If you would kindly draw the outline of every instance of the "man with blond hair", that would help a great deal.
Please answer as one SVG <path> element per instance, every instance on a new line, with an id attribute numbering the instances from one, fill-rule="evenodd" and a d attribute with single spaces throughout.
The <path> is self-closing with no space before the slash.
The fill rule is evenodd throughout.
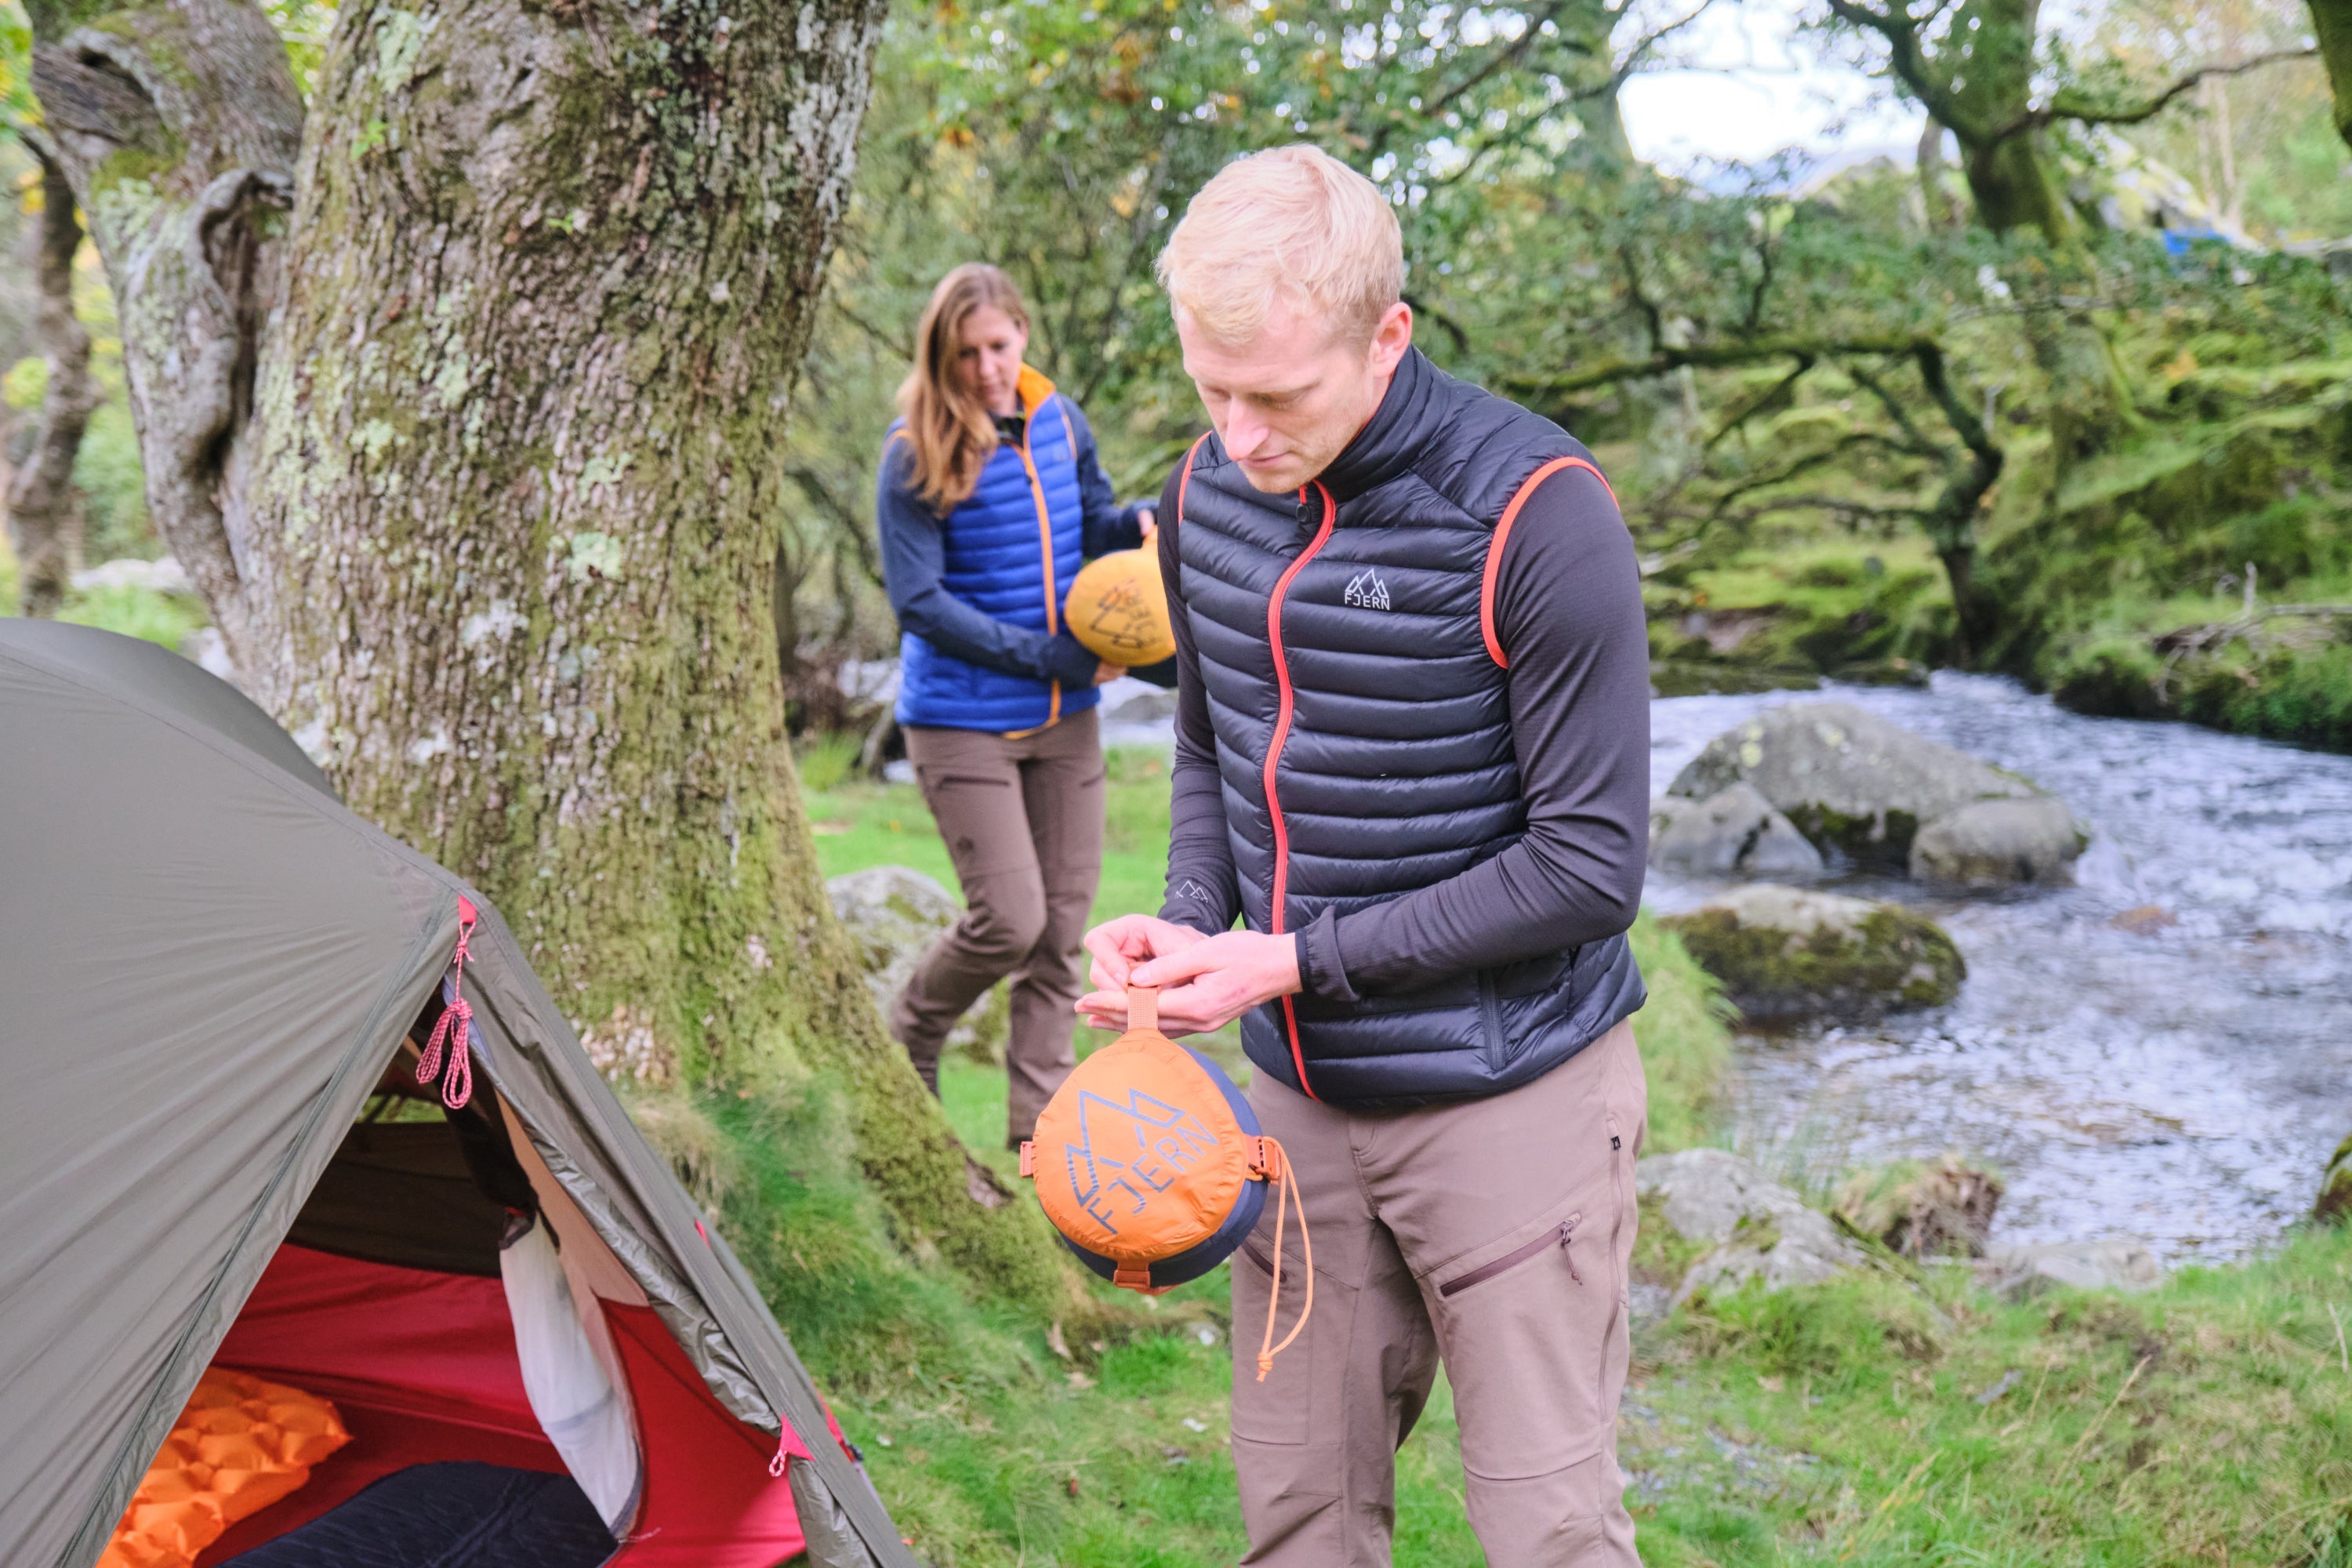
<path id="1" fill-rule="evenodd" d="M 1159 986 L 1161 1026 L 1193 1033 L 1241 1017 L 1256 1115 L 1286 1151 L 1311 1236 L 1316 1294 L 1300 1342 L 1261 1374 L 1253 1357 L 1266 1320 L 1275 1206 L 1234 1261 L 1233 1446 L 1253 1563 L 1304 1568 L 1386 1564 L 1393 1522 L 1393 1458 L 1444 1364 L 1455 1397 L 1470 1521 L 1496 1568 L 1637 1563 L 1613 1442 L 1628 1355 L 1628 1277 L 1646 1091 L 1628 1019 L 1645 996 L 1623 935 L 1637 910 L 1647 842 L 1647 638 L 1632 541 L 1587 451 L 1553 424 L 1441 372 L 1412 347 L 1397 219 L 1375 185 L 1317 149 L 1291 146 L 1235 162 L 1195 196 L 1160 261 L 1185 361 L 1213 425 L 1165 488 L 1159 540 L 1178 646 L 1180 699 L 1167 901 L 1159 917 L 1128 916 L 1089 932 L 1096 986 L 1080 1009 L 1116 1027 L 1128 985 Z M 1285 1239 L 1281 1321 L 1301 1310 L 1306 1258 L 1296 1225 Z"/>

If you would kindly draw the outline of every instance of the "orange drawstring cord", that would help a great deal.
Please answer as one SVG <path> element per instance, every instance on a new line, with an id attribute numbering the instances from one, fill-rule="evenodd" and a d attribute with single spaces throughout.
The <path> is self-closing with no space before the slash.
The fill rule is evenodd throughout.
<path id="1" fill-rule="evenodd" d="M 1276 1151 L 1281 1167 L 1277 1178 L 1277 1216 L 1272 1263 L 1272 1289 L 1264 1337 L 1257 1358 L 1257 1381 L 1263 1383 L 1270 1373 L 1274 1358 L 1297 1340 L 1311 1312 L 1314 1290 L 1311 1243 L 1302 1199 L 1298 1205 L 1303 1261 L 1306 1271 L 1305 1298 L 1297 1321 L 1279 1345 L 1273 1343 L 1275 1320 L 1279 1302 L 1284 1249 L 1285 1223 L 1294 1181 L 1286 1151 L 1271 1137 L 1262 1141 Z"/>

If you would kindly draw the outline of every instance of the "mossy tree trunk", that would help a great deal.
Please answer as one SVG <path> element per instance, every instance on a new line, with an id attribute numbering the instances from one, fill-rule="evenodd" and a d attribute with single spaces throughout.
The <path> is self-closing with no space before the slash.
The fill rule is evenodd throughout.
<path id="1" fill-rule="evenodd" d="M 236 546 L 247 531 L 251 393 L 257 345 L 277 277 L 283 211 L 289 199 L 304 112 L 278 37 L 266 16 L 247 0 L 154 0 L 114 9 L 101 0 L 30 0 L 35 38 L 33 84 L 42 109 L 44 151 L 62 168 L 89 222 L 116 297 L 131 408 L 140 438 L 149 510 L 159 531 L 208 601 L 233 657 L 246 657 L 246 627 Z"/>
<path id="2" fill-rule="evenodd" d="M 26 616 L 50 616 L 59 608 L 79 559 L 84 517 L 82 496 L 73 479 L 75 463 L 89 416 L 101 398 L 90 368 L 91 339 L 73 311 L 73 264 L 83 236 L 73 191 L 61 165 L 39 149 L 42 210 L 37 236 L 36 338 L 44 356 L 46 381 L 30 449 L 6 487 L 6 521 L 20 569 L 19 606 Z"/>
<path id="3" fill-rule="evenodd" d="M 254 221 L 237 269 L 248 372 L 231 402 L 215 538 L 231 573 L 202 576 L 249 688 L 330 770 L 352 806 L 473 880 L 493 897 L 598 1058 L 616 1078 L 759 1091 L 819 1070 L 845 1080 L 864 1166 L 909 1244 L 937 1249 L 993 1291 L 1049 1304 L 1064 1286 L 1043 1226 L 966 1154 L 879 1025 L 851 952 L 828 913 L 787 747 L 771 597 L 783 477 L 778 436 L 848 178 L 882 7 L 877 0 L 813 0 L 794 7 L 698 0 L 364 0 L 341 10 L 298 158 L 246 186 L 296 194 L 282 226 Z M 201 140 L 169 116 L 140 146 L 158 188 L 211 193 L 254 166 L 184 168 Z M 145 11 L 105 16 L 76 32 L 152 29 Z M 245 0 L 169 0 L 232 10 L 269 32 Z M 152 466 L 157 409 L 138 409 Z M 166 230 L 201 232 L 201 219 L 162 217 Z"/>
<path id="4" fill-rule="evenodd" d="M 2336 128 L 2347 145 L 2352 147 L 2352 0 L 2309 0 L 2316 38 L 2330 84 Z"/>

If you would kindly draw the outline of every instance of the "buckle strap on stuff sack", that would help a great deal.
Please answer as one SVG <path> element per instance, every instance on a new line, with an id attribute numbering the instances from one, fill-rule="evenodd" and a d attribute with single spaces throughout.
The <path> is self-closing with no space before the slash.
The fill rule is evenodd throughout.
<path id="1" fill-rule="evenodd" d="M 463 974 L 478 914 L 470 900 L 458 898 L 459 932 L 450 966 L 449 985 L 452 999 L 435 1025 L 420 1058 L 415 1081 L 428 1086 L 440 1077 L 442 1103 L 450 1110 L 462 1109 L 469 1102 L 472 1085 L 469 1047 L 473 1009 L 463 994 Z M 449 1051 L 446 1075 L 442 1075 L 444 1047 Z"/>

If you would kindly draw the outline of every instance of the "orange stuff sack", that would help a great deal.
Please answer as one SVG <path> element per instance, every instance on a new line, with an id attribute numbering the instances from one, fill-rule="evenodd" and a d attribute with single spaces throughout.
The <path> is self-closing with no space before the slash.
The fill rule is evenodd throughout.
<path id="1" fill-rule="evenodd" d="M 1040 1114 L 1034 1138 L 1021 1146 L 1021 1173 L 1033 1178 L 1042 1207 L 1070 1249 L 1096 1273 L 1122 1288 L 1153 1295 L 1205 1274 L 1236 1249 L 1258 1225 L 1270 1184 L 1278 1184 L 1274 1291 L 1279 1300 L 1281 1238 L 1290 1192 L 1280 1145 L 1264 1135 L 1246 1100 L 1214 1061 L 1170 1039 L 1157 1028 L 1157 990 L 1137 987 L 1127 992 L 1130 1028 L 1077 1066 Z M 1311 1248 L 1306 1251 L 1307 1297 L 1298 1323 L 1279 1347 L 1272 1345 L 1272 1312 L 1259 1359 L 1261 1379 L 1276 1353 L 1295 1339 L 1313 1300 Z M 1303 1247 L 1307 1246 L 1303 1209 L 1298 1221 Z"/>
<path id="2" fill-rule="evenodd" d="M 215 1367 L 206 1371 L 149 1468 L 97 1568 L 186 1568 L 229 1527 L 300 1488 L 310 1478 L 310 1468 L 351 1440 L 331 1403 L 294 1388 Z"/>
<path id="3" fill-rule="evenodd" d="M 1085 565 L 1074 579 L 1065 608 L 1065 621 L 1072 636 L 1105 662 L 1131 668 L 1157 664 L 1174 655 L 1175 647 L 1157 544 L 1149 541 L 1142 549 L 1109 552 Z"/>

